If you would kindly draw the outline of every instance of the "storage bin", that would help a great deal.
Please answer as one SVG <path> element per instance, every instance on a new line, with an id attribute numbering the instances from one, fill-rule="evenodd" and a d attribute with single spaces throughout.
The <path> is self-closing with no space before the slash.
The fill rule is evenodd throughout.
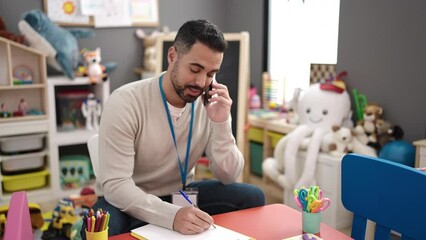
<path id="1" fill-rule="evenodd" d="M 263 145 L 258 143 L 252 142 L 250 142 L 250 165 L 251 173 L 256 175 L 258 176 L 262 176 L 262 172 L 263 152 Z"/>
<path id="2" fill-rule="evenodd" d="M 284 135 L 279 133 L 268 131 L 267 134 L 269 138 L 270 136 L 271 140 L 271 144 L 272 148 L 275 148 L 276 145 L 281 138 L 285 136 Z"/>
<path id="3" fill-rule="evenodd" d="M 8 137 L 4 137 L 0 138 L 0 152 L 3 153 L 7 154 L 27 152 L 31 151 L 35 151 L 43 149 L 44 145 L 44 137 L 47 135 L 44 133 L 39 133 L 41 134 L 20 135 Z"/>
<path id="4" fill-rule="evenodd" d="M 10 192 L 30 190 L 44 187 L 47 183 L 47 180 L 49 173 L 47 170 L 42 170 L 42 171 L 30 173 L 23 174 L 19 174 L 7 176 L 3 176 L 3 188 L 5 192 Z"/>
<path id="5" fill-rule="evenodd" d="M 259 143 L 263 143 L 263 129 L 255 127 L 250 127 L 248 130 L 248 139 L 251 141 Z"/>
<path id="6" fill-rule="evenodd" d="M 46 155 L 46 151 L 42 151 L 40 152 L 28 153 L 24 154 L 5 156 L 0 156 L 2 173 L 7 175 L 8 174 L 21 173 L 33 171 L 42 168 L 44 165 L 44 160 Z"/>

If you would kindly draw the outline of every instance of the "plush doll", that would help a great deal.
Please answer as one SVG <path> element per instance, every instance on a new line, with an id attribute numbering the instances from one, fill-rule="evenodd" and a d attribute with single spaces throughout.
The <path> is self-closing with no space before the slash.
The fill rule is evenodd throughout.
<path id="1" fill-rule="evenodd" d="M 164 27 L 163 32 L 158 31 L 156 30 L 152 32 L 149 36 L 145 34 L 145 32 L 141 29 L 137 29 L 136 32 L 136 36 L 141 39 L 143 39 L 144 54 L 143 65 L 143 70 L 149 72 L 156 72 L 157 58 L 156 46 L 157 38 L 160 36 L 169 32 L 168 27 Z"/>
<path id="2" fill-rule="evenodd" d="M 84 54 L 84 58 L 86 65 L 85 75 L 89 76 L 89 80 L 91 84 L 95 84 L 107 80 L 106 68 L 100 63 L 101 61 L 101 52 L 100 48 L 96 48 L 96 50 L 92 51 L 86 51 Z"/>
<path id="3" fill-rule="evenodd" d="M 287 123 L 292 124 L 298 124 L 299 118 L 298 120 L 298 116 L 296 112 L 297 106 L 298 101 L 301 95 L 301 91 L 303 91 L 299 88 L 294 89 L 293 98 L 289 101 L 285 103 L 286 117 L 286 119 Z"/>
<path id="4" fill-rule="evenodd" d="M 333 125 L 349 127 L 350 117 L 351 119 L 350 98 L 345 88 L 343 81 L 332 80 L 311 85 L 304 95 L 299 98 L 297 105 L 297 112 L 299 119 L 299 125 L 290 133 L 280 139 L 276 146 L 273 157 L 265 159 L 262 166 L 263 172 L 267 177 L 276 182 L 285 189 L 291 189 L 314 185 L 315 181 L 314 176 L 320 147 L 326 133 L 331 130 Z M 306 156 L 302 170 L 302 174 L 298 175 L 296 168 L 297 155 L 303 144 L 307 138 L 310 138 L 306 147 Z M 353 145 L 354 152 L 364 153 L 375 156 L 375 151 L 356 141 Z"/>
<path id="5" fill-rule="evenodd" d="M 22 19 L 18 24 L 19 29 L 29 43 L 30 46 L 39 50 L 47 55 L 47 60 L 48 64 L 56 69 L 56 70 L 61 71 L 70 79 L 74 79 L 74 71 L 76 71 L 78 67 L 79 57 L 79 50 L 76 38 L 89 37 L 93 35 L 92 31 L 85 29 L 71 29 L 68 31 L 60 27 L 51 21 L 42 11 L 36 9 L 27 12 L 23 14 Z"/>
<path id="6" fill-rule="evenodd" d="M 332 125 L 332 130 L 325 134 L 321 144 L 321 151 L 328 153 L 333 156 L 337 157 L 341 157 L 351 151 L 352 151 L 352 132 L 349 128 L 343 127 L 337 126 L 339 125 L 334 125 L 333 127 Z"/>
<path id="7" fill-rule="evenodd" d="M 379 105 L 371 103 L 370 103 L 366 105 L 364 109 L 363 120 L 358 121 L 357 125 L 355 129 L 356 136 L 362 143 L 367 144 L 373 147 L 377 147 L 376 124 L 377 120 L 382 118 L 383 110 Z"/>
<path id="8" fill-rule="evenodd" d="M 403 131 L 401 127 L 397 125 L 394 125 L 391 123 L 382 119 L 378 119 L 376 122 L 376 131 L 377 137 L 378 151 L 380 151 L 383 146 L 389 142 L 396 140 L 401 140 L 403 137 Z"/>

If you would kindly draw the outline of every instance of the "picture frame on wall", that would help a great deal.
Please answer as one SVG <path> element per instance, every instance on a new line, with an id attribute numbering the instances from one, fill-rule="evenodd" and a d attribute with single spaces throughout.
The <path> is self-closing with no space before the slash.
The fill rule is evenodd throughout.
<path id="1" fill-rule="evenodd" d="M 54 22 L 62 26 L 75 26 L 104 28 L 107 27 L 157 27 L 159 24 L 159 15 L 158 0 L 43 0 L 43 5 L 46 15 Z"/>

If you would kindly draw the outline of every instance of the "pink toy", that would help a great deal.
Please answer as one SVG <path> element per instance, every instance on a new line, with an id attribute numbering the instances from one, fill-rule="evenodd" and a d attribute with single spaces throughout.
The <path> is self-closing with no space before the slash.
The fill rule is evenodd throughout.
<path id="1" fill-rule="evenodd" d="M 4 240 L 23 240 L 34 239 L 33 235 L 27 197 L 26 193 L 23 191 L 18 192 L 13 192 L 10 202 L 10 206 L 8 211 L 7 220 L 5 228 Z"/>

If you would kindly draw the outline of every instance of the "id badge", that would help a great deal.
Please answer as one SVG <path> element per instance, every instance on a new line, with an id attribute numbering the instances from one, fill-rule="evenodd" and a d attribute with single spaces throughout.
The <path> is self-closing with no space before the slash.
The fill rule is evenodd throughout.
<path id="1" fill-rule="evenodd" d="M 173 192 L 172 195 L 172 204 L 184 207 L 192 206 L 190 202 L 179 192 Z M 196 206 L 198 205 L 198 189 L 188 188 L 183 192 L 185 192 L 191 202 Z"/>

